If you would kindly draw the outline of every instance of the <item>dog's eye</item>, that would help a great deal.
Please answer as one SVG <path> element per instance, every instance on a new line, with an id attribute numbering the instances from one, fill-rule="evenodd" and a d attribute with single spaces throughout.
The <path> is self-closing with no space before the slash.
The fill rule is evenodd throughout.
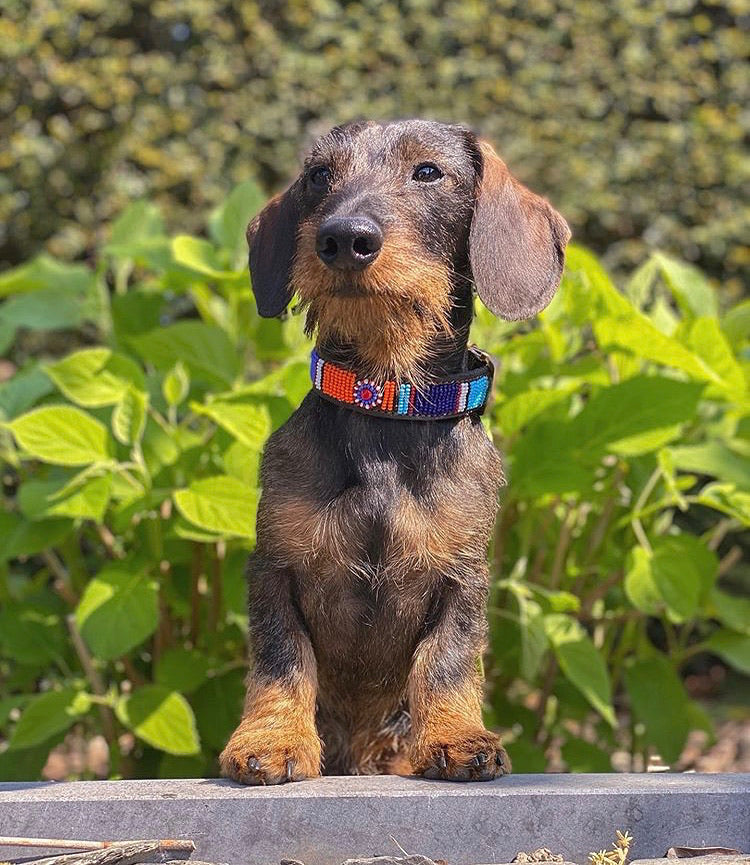
<path id="1" fill-rule="evenodd" d="M 313 187 L 319 190 L 325 189 L 330 185 L 331 179 L 331 172 L 329 168 L 325 166 L 317 166 L 311 170 L 308 176 L 309 182 Z"/>
<path id="2" fill-rule="evenodd" d="M 419 182 L 431 183 L 441 179 L 443 175 L 442 171 L 435 165 L 430 163 L 423 163 L 425 164 L 418 165 L 413 172 L 412 179 Z"/>

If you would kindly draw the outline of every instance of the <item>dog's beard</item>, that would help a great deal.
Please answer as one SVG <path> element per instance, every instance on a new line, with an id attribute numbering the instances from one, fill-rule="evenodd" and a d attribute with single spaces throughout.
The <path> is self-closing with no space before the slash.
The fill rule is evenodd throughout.
<path id="1" fill-rule="evenodd" d="M 415 244 L 411 239 L 397 235 L 389 235 L 378 258 L 365 270 L 357 272 L 335 272 L 326 267 L 314 253 L 314 247 L 303 227 L 291 281 L 306 312 L 306 331 L 311 336 L 317 332 L 319 345 L 333 345 L 363 375 L 379 380 L 391 379 L 412 381 L 418 384 L 428 381 L 431 363 L 452 344 L 454 336 L 450 318 L 452 287 L 449 267 L 442 260 L 414 257 Z"/>

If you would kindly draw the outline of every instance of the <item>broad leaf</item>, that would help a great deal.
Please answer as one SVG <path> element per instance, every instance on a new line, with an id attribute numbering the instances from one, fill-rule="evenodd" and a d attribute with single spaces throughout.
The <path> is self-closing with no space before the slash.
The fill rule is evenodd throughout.
<path id="1" fill-rule="evenodd" d="M 175 504 L 182 515 L 190 522 L 202 529 L 219 534 L 254 539 L 255 535 L 255 512 L 257 505 L 257 490 L 250 488 L 234 477 L 223 475 L 194 481 L 188 488 L 176 491 L 174 495 Z"/>
<path id="2" fill-rule="evenodd" d="M 16 726 L 8 744 L 10 750 L 28 748 L 43 743 L 59 732 L 67 730 L 78 718 L 87 713 L 91 706 L 91 701 L 86 695 L 71 687 L 60 691 L 52 691 L 33 698 L 28 704 Z"/>
<path id="3" fill-rule="evenodd" d="M 717 618 L 730 629 L 750 635 L 750 598 L 727 594 L 716 587 L 711 594 L 711 601 L 715 609 Z"/>
<path id="4" fill-rule="evenodd" d="M 120 402 L 116 405 L 112 415 L 112 429 L 116 439 L 123 445 L 131 445 L 141 442 L 145 428 L 148 397 L 131 386 L 124 393 Z"/>
<path id="5" fill-rule="evenodd" d="M 44 519 L 37 522 L 31 522 L 14 513 L 0 511 L 0 537 L 3 541 L 0 545 L 0 561 L 7 560 L 18 557 L 32 555 L 53 547 L 68 534 L 71 528 L 70 520 L 59 518 Z"/>
<path id="6" fill-rule="evenodd" d="M 205 405 L 192 403 L 191 407 L 194 411 L 207 416 L 230 433 L 239 441 L 251 448 L 261 450 L 271 431 L 271 418 L 267 407 L 261 401 L 249 402 L 223 402 L 218 400 Z"/>
<path id="7" fill-rule="evenodd" d="M 223 330 L 197 321 L 184 321 L 140 335 L 129 336 L 129 342 L 144 360 L 163 370 L 170 370 L 179 361 L 183 362 L 193 377 L 222 386 L 230 386 L 240 370 L 240 356 Z"/>
<path id="8" fill-rule="evenodd" d="M 200 753 L 200 743 L 193 713 L 185 698 L 178 693 L 156 685 L 147 685 L 138 689 L 131 695 L 120 700 L 116 709 L 119 720 L 145 742 L 155 748 L 174 755 L 190 755 Z"/>
<path id="9" fill-rule="evenodd" d="M 65 396 L 73 402 L 86 407 L 96 407 L 117 404 L 132 385 L 139 390 L 145 390 L 145 379 L 142 371 L 133 361 L 123 355 L 114 353 L 103 347 L 78 350 L 58 362 L 46 365 L 45 370 Z"/>
<path id="10" fill-rule="evenodd" d="M 186 397 L 189 391 L 190 383 L 189 374 L 184 364 L 179 360 L 172 369 L 165 376 L 162 386 L 162 391 L 165 399 L 170 406 L 175 406 L 180 404 Z"/>
<path id="11" fill-rule="evenodd" d="M 563 614 L 550 614 L 545 617 L 545 627 L 560 667 L 565 676 L 579 689 L 589 702 L 611 726 L 615 727 L 616 721 L 612 704 L 611 684 L 606 666 L 603 659 L 580 624 L 573 619 Z"/>
<path id="12" fill-rule="evenodd" d="M 108 434 L 104 425 L 90 415 L 74 407 L 61 405 L 41 407 L 17 418 L 8 425 L 21 448 L 30 456 L 52 464 L 74 466 L 110 460 L 110 446 Z"/>
<path id="13" fill-rule="evenodd" d="M 60 620 L 60 616 L 55 613 L 16 603 L 4 604 L 0 614 L 0 652 L 17 663 L 32 665 L 49 663 L 63 656 L 67 643 L 67 635 Z"/>
<path id="14" fill-rule="evenodd" d="M 705 643 L 706 648 L 718 655 L 731 666 L 746 675 L 750 675 L 750 635 L 743 633 L 737 633 L 724 629 L 719 629 Z"/>
<path id="15" fill-rule="evenodd" d="M 107 566 L 89 581 L 75 613 L 78 627 L 85 641 L 96 656 L 103 660 L 112 660 L 125 654 L 153 634 L 158 624 L 158 585 L 142 571 L 132 571 L 125 563 L 118 563 Z"/>
<path id="16" fill-rule="evenodd" d="M 110 498 L 112 479 L 110 475 L 90 477 L 82 483 L 71 488 L 67 481 L 55 480 L 51 481 L 31 480 L 25 482 L 18 491 L 19 506 L 22 513 L 29 519 L 37 520 L 54 516 L 87 519 L 101 522 Z"/>
<path id="17" fill-rule="evenodd" d="M 245 232 L 249 221 L 256 215 L 266 202 L 266 195 L 254 180 L 248 180 L 236 186 L 225 200 L 213 213 L 209 218 L 209 228 L 212 238 L 229 252 L 232 266 L 237 265 L 239 253 L 244 260 L 246 256 Z"/>
<path id="18" fill-rule="evenodd" d="M 172 250 L 175 261 L 185 267 L 210 278 L 221 280 L 237 280 L 237 273 L 233 271 L 227 271 L 222 265 L 215 249 L 211 243 L 204 239 L 186 235 L 179 235 L 172 240 Z M 244 273 L 241 278 L 244 282 Z"/>
<path id="19" fill-rule="evenodd" d="M 632 552 L 628 571 L 625 578 L 625 590 L 634 606 L 651 615 L 656 615 L 665 607 L 675 621 L 684 621 L 695 616 L 701 600 L 705 598 L 713 585 L 718 569 L 718 558 L 699 538 L 683 533 L 677 536 L 658 537 L 653 543 L 652 553 L 637 546 Z"/>
<path id="20" fill-rule="evenodd" d="M 654 746 L 665 761 L 670 764 L 679 758 L 690 730 L 688 715 L 689 701 L 679 678 L 670 663 L 663 656 L 655 655 L 649 658 L 637 661 L 625 668 L 625 681 L 635 718 L 645 725 L 647 741 Z"/>
<path id="21" fill-rule="evenodd" d="M 194 649 L 173 648 L 164 653 L 158 660 L 155 670 L 155 683 L 171 690 L 178 691 L 184 694 L 189 694 L 202 685 L 206 679 L 209 667 L 209 662 L 206 655 Z"/>

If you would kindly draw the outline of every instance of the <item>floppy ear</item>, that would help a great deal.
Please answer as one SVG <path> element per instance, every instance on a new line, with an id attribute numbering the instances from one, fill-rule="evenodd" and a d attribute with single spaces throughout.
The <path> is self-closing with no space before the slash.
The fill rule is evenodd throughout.
<path id="1" fill-rule="evenodd" d="M 249 248 L 249 266 L 253 289 L 259 314 L 263 317 L 274 317 L 280 315 L 290 302 L 292 294 L 290 278 L 296 244 L 296 238 L 300 215 L 295 183 L 285 192 L 274 197 L 247 227 L 247 240 Z"/>
<path id="2" fill-rule="evenodd" d="M 482 170 L 469 237 L 470 262 L 479 297 L 494 314 L 510 320 L 526 319 L 534 316 L 548 304 L 560 283 L 564 262 L 564 249 L 571 235 L 567 222 L 544 199 L 533 193 L 512 177 L 506 166 L 488 143 L 480 140 L 479 148 L 482 159 Z"/>

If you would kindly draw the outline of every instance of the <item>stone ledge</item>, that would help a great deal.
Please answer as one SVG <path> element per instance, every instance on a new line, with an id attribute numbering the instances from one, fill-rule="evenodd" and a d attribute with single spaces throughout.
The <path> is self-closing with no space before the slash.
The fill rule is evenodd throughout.
<path id="1" fill-rule="evenodd" d="M 36 782 L 0 783 L 0 835 L 101 839 L 192 838 L 198 846 L 194 858 L 229 865 L 278 865 L 281 859 L 299 859 L 307 865 L 335 865 L 349 858 L 382 854 L 399 855 L 398 847 L 457 865 L 510 861 L 517 852 L 546 846 L 575 862 L 586 863 L 588 852 L 609 846 L 616 829 L 629 829 L 635 837 L 631 858 L 660 857 L 670 845 L 730 847 L 750 852 L 750 775 L 658 774 L 648 775 L 517 775 L 486 783 L 460 784 L 390 776 L 321 779 L 276 787 L 244 787 L 225 780 L 183 780 L 47 783 Z M 19 855 L 18 851 L 0 847 L 0 860 Z"/>

